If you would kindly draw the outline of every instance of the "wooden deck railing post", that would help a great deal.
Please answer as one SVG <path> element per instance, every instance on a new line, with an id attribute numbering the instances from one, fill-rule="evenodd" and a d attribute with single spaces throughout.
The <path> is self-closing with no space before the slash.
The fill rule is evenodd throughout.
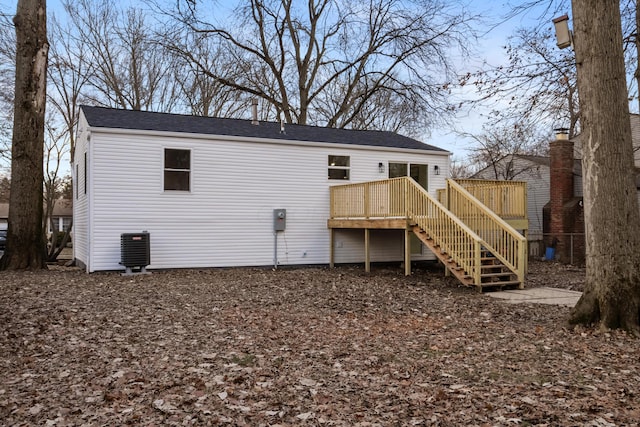
<path id="1" fill-rule="evenodd" d="M 411 243 L 410 239 L 411 237 L 410 233 L 410 229 L 407 227 L 404 234 L 404 258 L 405 276 L 411 275 Z"/>
<path id="2" fill-rule="evenodd" d="M 370 218 L 369 201 L 370 197 L 369 194 L 371 187 L 368 183 L 365 183 L 364 188 L 364 214 L 365 218 Z"/>
<path id="3" fill-rule="evenodd" d="M 519 245 L 518 262 L 518 279 L 521 283 L 520 287 L 523 288 L 527 268 L 528 260 L 528 247 L 526 240 L 524 244 Z"/>
<path id="4" fill-rule="evenodd" d="M 330 186 L 329 190 L 330 194 L 330 218 L 335 218 L 336 213 L 335 210 L 335 198 L 334 191 Z"/>
<path id="5" fill-rule="evenodd" d="M 410 199 L 408 178 L 405 178 L 402 182 L 403 192 L 404 196 L 403 209 L 406 217 L 408 218 L 410 214 L 410 210 L 412 207 L 412 202 Z"/>
<path id="6" fill-rule="evenodd" d="M 474 275 L 474 283 L 479 284 L 481 283 L 481 246 L 479 241 L 476 241 L 474 245 L 474 268 L 475 266 Z"/>
<path id="7" fill-rule="evenodd" d="M 330 228 L 330 233 L 329 240 L 330 250 L 329 255 L 330 261 L 329 266 L 330 268 L 334 268 L 335 255 L 335 235 L 334 237 L 335 230 L 334 228 Z"/>
<path id="8" fill-rule="evenodd" d="M 365 252 L 365 272 L 370 273 L 371 269 L 370 268 L 370 229 L 366 228 L 364 230 Z"/>

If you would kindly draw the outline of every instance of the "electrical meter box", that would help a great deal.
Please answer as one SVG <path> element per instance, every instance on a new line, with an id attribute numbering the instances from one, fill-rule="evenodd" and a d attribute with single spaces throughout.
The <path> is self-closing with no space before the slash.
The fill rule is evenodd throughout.
<path id="1" fill-rule="evenodd" d="M 273 212 L 273 223 L 274 231 L 284 231 L 286 228 L 286 209 L 274 209 Z"/>

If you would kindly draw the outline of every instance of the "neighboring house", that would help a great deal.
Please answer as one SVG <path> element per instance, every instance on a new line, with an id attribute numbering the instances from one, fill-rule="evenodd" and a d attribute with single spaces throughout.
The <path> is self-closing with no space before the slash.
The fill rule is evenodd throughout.
<path id="1" fill-rule="evenodd" d="M 495 165 L 491 165 L 474 174 L 471 178 L 501 180 L 507 176 L 513 180 L 527 182 L 528 206 L 528 211 L 530 226 L 528 236 L 530 240 L 537 240 L 541 238 L 543 231 L 543 220 L 542 209 L 549 201 L 550 181 L 549 156 L 539 156 L 521 155 L 515 154 L 506 156 L 497 161 Z M 582 197 L 582 176 L 581 163 L 582 153 L 580 141 L 580 136 L 574 138 L 573 193 L 574 197 Z M 635 168 L 640 168 L 640 114 L 631 114 L 630 119 L 634 149 Z M 638 190 L 638 199 L 640 204 L 640 174 L 638 174 L 637 184 Z"/>
<path id="2" fill-rule="evenodd" d="M 546 156 L 520 155 L 516 154 L 505 156 L 494 164 L 479 171 L 471 177 L 475 179 L 502 180 L 506 173 L 516 181 L 523 181 L 527 183 L 527 211 L 529 222 L 528 239 L 532 241 L 542 240 L 544 227 L 543 209 L 550 199 L 550 158 Z M 575 196 L 582 196 L 582 176 L 580 160 L 576 160 L 573 167 Z"/>
<path id="3" fill-rule="evenodd" d="M 48 226 L 47 227 L 48 233 L 52 233 L 54 230 L 58 232 L 62 231 L 66 231 L 72 222 L 73 212 L 73 201 L 68 199 L 60 199 L 55 202 L 54 208 L 52 214 L 52 221 L 48 222 Z M 53 231 L 52 228 L 52 223 L 53 225 Z"/>
<path id="4" fill-rule="evenodd" d="M 53 222 L 55 231 L 64 231 L 68 227 L 72 220 L 73 213 L 72 200 L 64 199 L 60 199 L 56 201 L 52 215 Z M 8 224 L 8 219 L 9 203 L 0 203 L 0 229 L 6 229 Z M 47 228 L 48 233 L 52 233 L 51 224 L 49 221 Z"/>
<path id="5" fill-rule="evenodd" d="M 581 147 L 579 135 L 571 141 L 559 136 L 557 140 L 550 143 L 550 157 L 519 155 L 506 156 L 495 165 L 486 168 L 475 174 L 472 178 L 496 179 L 496 172 L 511 168 L 515 180 L 527 182 L 527 195 L 529 222 L 529 232 L 528 236 L 530 241 L 543 241 L 548 246 L 558 246 L 558 257 L 563 261 L 583 262 L 584 256 L 584 223 L 582 205 L 583 187 L 581 163 Z M 630 115 L 636 171 L 636 184 L 638 199 L 640 206 L 640 115 Z M 541 255 L 544 247 L 530 247 L 530 254 Z"/>
<path id="6" fill-rule="evenodd" d="M 450 152 L 391 132 L 350 130 L 261 122 L 254 120 L 223 119 L 90 107 L 81 107 L 74 165 L 74 259 L 88 271 L 121 270 L 121 233 L 149 232 L 151 268 L 176 268 L 318 264 L 328 264 L 330 257 L 330 233 L 327 227 L 330 205 L 328 188 L 332 185 L 376 180 L 405 175 L 413 176 L 431 195 L 444 186 L 449 170 Z M 371 236 L 371 261 L 403 260 L 404 230 L 376 230 Z M 365 256 L 361 230 L 337 230 L 334 242 L 335 253 L 340 262 L 362 262 Z M 425 248 L 414 259 L 433 259 L 433 254 Z M 286 209 L 284 222 L 274 219 L 276 209 Z M 274 232 L 274 223 L 285 230 Z"/>

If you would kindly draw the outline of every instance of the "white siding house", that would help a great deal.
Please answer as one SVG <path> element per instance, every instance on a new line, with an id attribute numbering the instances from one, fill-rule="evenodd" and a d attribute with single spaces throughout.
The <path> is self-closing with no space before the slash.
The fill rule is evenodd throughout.
<path id="1" fill-rule="evenodd" d="M 353 183 L 388 178 L 390 162 L 422 165 L 427 173 L 427 189 L 431 194 L 443 187 L 449 171 L 449 152 L 390 132 L 344 130 L 286 124 L 282 133 L 278 123 L 252 124 L 251 120 L 219 119 L 82 106 L 74 165 L 74 259 L 89 272 L 121 269 L 120 234 L 146 231 L 150 234 L 151 269 L 243 266 L 329 264 L 329 187 L 336 184 Z M 403 233 L 385 229 L 371 235 L 371 261 L 394 261 L 403 259 Z M 344 230 L 336 232 L 335 253 L 337 262 L 363 262 L 364 252 L 361 232 Z M 276 234 L 273 230 L 273 209 L 286 209 L 286 229 Z M 431 258 L 426 252 L 415 259 Z"/>

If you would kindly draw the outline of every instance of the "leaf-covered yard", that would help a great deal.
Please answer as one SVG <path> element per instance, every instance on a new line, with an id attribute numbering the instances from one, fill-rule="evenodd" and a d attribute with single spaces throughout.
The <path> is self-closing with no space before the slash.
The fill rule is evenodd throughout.
<path id="1" fill-rule="evenodd" d="M 565 329 L 568 308 L 542 305 L 512 305 L 465 288 L 435 270 L 419 269 L 409 278 L 396 268 L 377 267 L 368 275 L 359 267 L 284 269 L 226 269 L 173 271 L 126 277 L 116 273 L 87 275 L 75 269 L 60 268 L 38 273 L 0 273 L 0 418 L 4 425 L 232 425 L 242 426 L 309 425 L 325 426 L 454 425 L 638 425 L 640 418 L 640 342 L 624 333 Z M 554 285 L 581 290 L 583 271 L 552 264 L 533 263 L 529 280 L 529 286 Z"/>

